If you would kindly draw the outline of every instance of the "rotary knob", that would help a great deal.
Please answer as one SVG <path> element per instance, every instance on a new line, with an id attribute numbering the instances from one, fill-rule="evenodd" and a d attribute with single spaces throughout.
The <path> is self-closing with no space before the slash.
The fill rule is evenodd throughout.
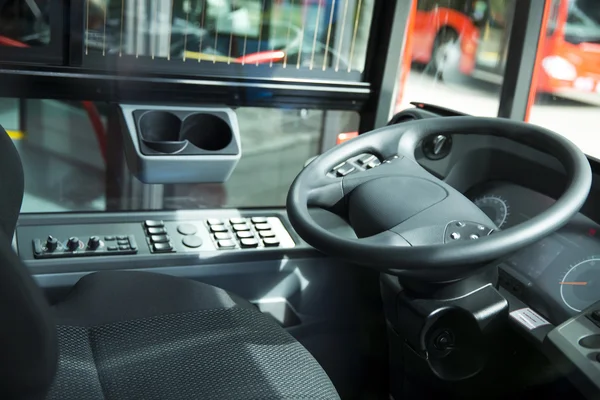
<path id="1" fill-rule="evenodd" d="M 100 238 L 97 236 L 91 236 L 88 241 L 87 247 L 89 248 L 87 249 L 96 250 L 100 245 Z"/>
<path id="2" fill-rule="evenodd" d="M 58 246 L 58 240 L 52 236 L 48 236 L 46 243 L 46 247 L 47 251 L 51 252 L 56 250 Z"/>
<path id="3" fill-rule="evenodd" d="M 80 244 L 80 240 L 76 237 L 72 237 L 68 239 L 67 245 L 67 249 L 71 251 L 75 251 L 75 250 L 79 249 Z"/>

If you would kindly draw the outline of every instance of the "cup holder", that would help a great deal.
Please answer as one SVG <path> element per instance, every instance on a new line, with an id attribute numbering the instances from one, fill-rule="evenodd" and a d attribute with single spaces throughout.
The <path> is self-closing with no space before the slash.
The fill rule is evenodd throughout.
<path id="1" fill-rule="evenodd" d="M 149 148 L 157 152 L 171 154 L 176 153 L 184 149 L 188 143 L 184 140 L 180 140 L 181 120 L 173 113 L 165 111 L 149 111 L 142 115 L 139 122 L 139 129 L 142 142 Z"/>
<path id="2" fill-rule="evenodd" d="M 213 114 L 201 113 L 188 115 L 184 120 L 181 129 L 181 139 L 186 140 L 198 148 L 209 151 L 219 151 L 225 149 L 231 142 L 233 138 L 233 134 L 231 126 L 221 118 Z"/>
<path id="3" fill-rule="evenodd" d="M 195 107 L 148 105 L 118 104 L 118 109 L 124 142 L 124 147 L 127 163 L 133 175 L 143 182 L 157 184 L 186 183 L 222 183 L 228 179 L 241 158 L 241 141 L 237 116 L 232 109 L 224 107 Z"/>

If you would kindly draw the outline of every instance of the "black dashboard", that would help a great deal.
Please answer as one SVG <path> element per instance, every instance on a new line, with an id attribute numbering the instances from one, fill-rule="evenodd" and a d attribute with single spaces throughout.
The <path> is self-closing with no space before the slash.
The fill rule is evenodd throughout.
<path id="1" fill-rule="evenodd" d="M 559 231 L 535 244 L 519 251 L 500 261 L 500 284 L 554 324 L 559 324 L 582 311 L 600 299 L 600 225 L 580 213 Z M 525 187 L 508 182 L 490 182 L 473 188 L 466 194 L 501 228 L 510 228 L 535 216 L 553 204 L 554 200 L 545 195 Z"/>
<path id="2" fill-rule="evenodd" d="M 428 170 L 465 194 L 477 205 L 502 229 L 506 229 L 532 218 L 550 207 L 563 192 L 566 184 L 564 170 L 557 160 L 531 147 L 507 139 L 487 136 L 457 134 L 448 138 L 443 157 L 433 157 L 428 153 L 427 142 L 416 153 L 418 162 Z M 562 229 L 537 243 L 499 260 L 499 285 L 557 326 L 579 313 L 600 299 L 600 208 L 600 177 L 597 163 L 591 162 L 594 174 L 592 188 L 587 201 L 580 212 Z M 426 104 L 413 103 L 417 108 L 405 110 L 394 116 L 391 123 L 402 123 L 407 121 L 460 115 L 449 110 Z"/>

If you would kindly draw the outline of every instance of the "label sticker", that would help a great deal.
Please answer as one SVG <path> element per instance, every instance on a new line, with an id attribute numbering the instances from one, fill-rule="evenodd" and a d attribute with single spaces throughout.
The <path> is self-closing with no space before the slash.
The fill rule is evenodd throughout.
<path id="1" fill-rule="evenodd" d="M 511 318 L 528 329 L 528 330 L 532 330 L 544 325 L 549 325 L 550 323 L 530 308 L 524 308 L 522 309 L 516 310 L 510 313 Z"/>

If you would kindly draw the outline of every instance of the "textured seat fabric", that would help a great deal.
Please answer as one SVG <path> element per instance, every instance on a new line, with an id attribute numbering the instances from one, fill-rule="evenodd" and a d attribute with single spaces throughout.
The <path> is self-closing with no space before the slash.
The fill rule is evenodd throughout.
<path id="1" fill-rule="evenodd" d="M 59 357 L 58 371 L 48 397 L 53 400 L 125 399 L 338 399 L 336 391 L 324 371 L 307 351 L 269 317 L 262 314 L 254 306 L 217 288 L 188 280 L 150 273 L 121 271 L 92 274 L 82 278 L 65 301 L 54 307 L 58 325 Z"/>
<path id="2" fill-rule="evenodd" d="M 80 279 L 66 299 L 52 308 L 12 248 L 11 244 L 22 200 L 24 184 L 23 171 L 16 148 L 4 130 L 0 126 L 0 340 L 3 350 L 0 360 L 0 398 L 15 400 L 159 399 L 334 399 L 338 396 L 328 377 L 312 356 L 284 330 L 248 303 L 220 289 L 189 280 L 149 273 L 117 271 L 92 274 Z"/>

